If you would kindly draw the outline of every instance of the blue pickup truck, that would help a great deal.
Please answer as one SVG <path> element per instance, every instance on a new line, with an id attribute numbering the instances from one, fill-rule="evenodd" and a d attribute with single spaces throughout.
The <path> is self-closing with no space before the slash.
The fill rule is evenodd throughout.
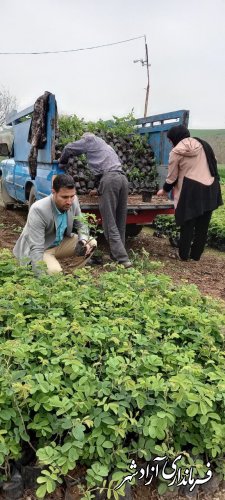
<path id="1" fill-rule="evenodd" d="M 28 137 L 34 105 L 18 113 L 14 113 L 7 121 L 7 125 L 11 127 L 13 138 L 13 145 L 10 149 L 9 141 L 4 138 L 7 134 L 0 134 L 0 156 L 7 156 L 0 164 L 1 190 L 1 197 L 6 210 L 18 204 L 26 204 L 29 208 L 34 201 L 49 195 L 51 191 L 52 176 L 62 172 L 59 168 L 58 163 L 55 159 L 56 100 L 54 95 L 50 93 L 47 117 L 47 140 L 44 148 L 38 151 L 37 164 L 37 174 L 34 181 L 30 177 L 28 161 L 31 145 L 28 141 Z M 137 120 L 137 134 L 147 134 L 148 141 L 154 153 L 159 175 L 159 185 L 162 185 L 165 178 L 170 146 L 166 136 L 168 129 L 172 126 L 180 124 L 188 125 L 189 112 L 185 110 L 181 110 L 174 112 L 166 113 Z M 133 202 L 131 197 L 128 206 L 127 223 L 129 227 L 128 234 L 133 235 L 138 234 L 144 224 L 150 223 L 156 215 L 173 213 L 173 205 L 171 201 L 162 201 L 156 200 L 149 203 L 139 202 Z M 97 201 L 86 203 L 80 195 L 79 199 L 82 211 L 96 214 L 100 218 Z M 7 129 L 9 134 L 11 129 Z"/>

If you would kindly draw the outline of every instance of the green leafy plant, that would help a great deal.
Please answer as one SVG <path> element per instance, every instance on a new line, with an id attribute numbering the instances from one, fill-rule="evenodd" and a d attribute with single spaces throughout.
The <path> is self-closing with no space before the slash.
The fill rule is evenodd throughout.
<path id="1" fill-rule="evenodd" d="M 225 165 L 218 165 L 218 171 L 220 178 L 220 182 L 223 186 L 225 183 Z"/>
<path id="2" fill-rule="evenodd" d="M 77 269 L 73 276 L 66 275 L 40 276 L 37 280 L 27 268 L 20 267 L 7 250 L 0 253 L 0 389 L 1 406 L 0 419 L 0 464 L 7 476 L 9 462 L 20 458 L 27 445 L 33 448 L 37 461 L 43 468 L 38 484 L 37 496 L 41 499 L 59 483 L 63 475 L 70 475 L 71 471 L 80 464 L 86 468 L 86 481 L 84 498 L 89 499 L 103 488 L 109 497 L 117 499 L 121 491 L 113 491 L 127 473 L 131 458 L 149 461 L 157 455 L 173 458 L 183 451 L 189 464 L 195 463 L 198 474 L 206 474 L 206 462 L 210 459 L 213 469 L 224 475 L 221 465 L 225 452 L 225 376 L 224 372 L 225 354 L 225 309 L 223 303 L 202 296 L 195 286 L 175 286 L 167 275 L 157 275 L 144 268 L 128 270 L 118 267 L 97 277 L 90 269 Z"/>
<path id="3" fill-rule="evenodd" d="M 110 120 L 106 121 L 100 120 L 96 122 L 86 122 L 76 116 L 61 116 L 59 119 L 59 135 L 56 146 L 56 155 L 59 159 L 63 147 L 68 143 L 80 139 L 84 132 L 92 132 L 107 142 L 115 151 L 118 155 L 128 179 L 130 183 L 129 188 L 131 193 L 142 192 L 143 187 L 157 192 L 157 172 L 153 153 L 148 143 L 147 134 L 141 134 L 137 133 L 137 121 L 131 111 L 127 116 L 119 118 L 115 116 Z M 92 177 L 87 167 L 87 160 L 83 154 L 78 158 L 71 158 L 66 168 L 67 173 L 73 176 L 76 183 L 76 187 L 78 194 L 85 194 L 93 187 L 89 187 L 93 182 Z"/>
<path id="4" fill-rule="evenodd" d="M 90 232 L 91 238 L 97 238 L 98 235 L 103 233 L 103 229 L 101 228 L 99 218 L 98 220 L 95 214 L 87 213 L 82 213 L 81 215 L 77 216 L 74 217 L 75 222 L 76 220 L 88 227 Z"/>
<path id="5" fill-rule="evenodd" d="M 55 489 L 57 485 L 57 483 L 62 483 L 62 479 L 59 476 L 60 472 L 60 468 L 54 468 L 51 466 L 49 466 L 49 470 L 43 470 L 42 472 L 42 476 L 41 476 L 37 479 L 37 483 L 40 484 L 36 492 L 38 498 L 44 498 L 47 493 L 52 493 Z"/>
<path id="6" fill-rule="evenodd" d="M 61 115 L 59 118 L 59 128 L 60 142 L 65 145 L 66 143 L 77 140 L 81 137 L 83 133 L 90 132 L 98 134 L 101 132 L 111 132 L 115 135 L 121 137 L 126 137 L 130 134 L 134 134 L 136 127 L 136 120 L 134 116 L 133 111 L 126 116 L 120 118 L 115 116 L 110 120 L 104 121 L 101 119 L 95 122 L 90 121 L 86 123 L 83 118 L 80 118 L 75 115 L 70 116 L 66 115 Z M 137 143 L 137 148 L 141 143 L 141 139 L 138 135 L 135 139 Z"/>

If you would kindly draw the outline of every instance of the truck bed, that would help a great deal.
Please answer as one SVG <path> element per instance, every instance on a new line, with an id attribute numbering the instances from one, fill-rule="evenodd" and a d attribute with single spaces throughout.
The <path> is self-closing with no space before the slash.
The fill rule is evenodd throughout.
<path id="1" fill-rule="evenodd" d="M 151 202 L 142 202 L 142 196 L 137 194 L 138 195 L 129 195 L 128 200 L 128 213 L 132 210 L 154 210 L 163 209 L 161 210 L 169 209 L 173 210 L 174 206 L 172 201 L 168 199 L 155 196 L 153 196 Z M 99 208 L 99 196 L 94 196 L 92 197 L 88 195 L 78 195 L 79 200 L 81 208 L 85 210 L 90 209 L 95 209 L 95 210 Z"/>
<path id="2" fill-rule="evenodd" d="M 149 224 L 154 220 L 156 216 L 161 214 L 165 215 L 174 214 L 174 206 L 172 201 L 162 197 L 153 196 L 151 202 L 142 202 L 142 195 L 130 195 L 128 199 L 127 224 L 138 226 Z M 82 212 L 92 213 L 96 216 L 99 221 L 101 221 L 101 216 L 99 210 L 99 197 L 97 196 L 92 197 L 88 195 L 80 195 L 78 196 Z"/>

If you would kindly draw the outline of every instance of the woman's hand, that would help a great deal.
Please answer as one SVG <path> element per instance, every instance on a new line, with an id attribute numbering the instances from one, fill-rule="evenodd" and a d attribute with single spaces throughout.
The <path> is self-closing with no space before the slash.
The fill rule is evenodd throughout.
<path id="1" fill-rule="evenodd" d="M 97 189 L 94 189 L 90 191 L 89 194 L 91 196 L 98 196 L 98 194 Z"/>
<path id="2" fill-rule="evenodd" d="M 167 193 L 162 189 L 161 189 L 157 192 L 157 196 L 165 196 Z"/>

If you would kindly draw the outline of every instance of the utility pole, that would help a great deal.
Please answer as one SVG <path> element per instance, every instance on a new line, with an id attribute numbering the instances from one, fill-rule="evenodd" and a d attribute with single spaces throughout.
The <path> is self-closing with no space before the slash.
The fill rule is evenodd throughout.
<path id="1" fill-rule="evenodd" d="M 147 83 L 145 100 L 144 113 L 144 117 L 148 116 L 147 115 L 148 105 L 150 86 L 150 83 L 149 68 L 151 65 L 149 64 L 148 53 L 148 47 L 147 43 L 146 36 L 144 36 L 145 42 L 145 60 L 141 59 L 132 61 L 135 63 L 140 62 L 141 62 L 142 66 L 146 66 L 147 74 Z"/>

